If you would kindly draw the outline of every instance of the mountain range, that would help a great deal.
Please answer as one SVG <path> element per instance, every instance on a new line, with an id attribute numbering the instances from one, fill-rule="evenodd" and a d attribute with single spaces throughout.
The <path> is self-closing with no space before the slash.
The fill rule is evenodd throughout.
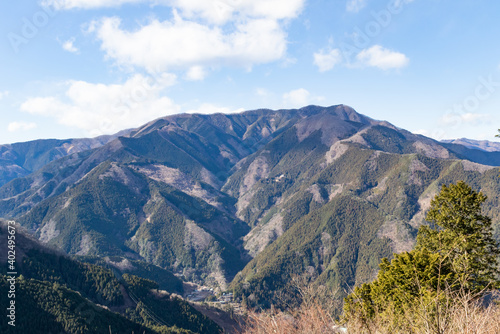
<path id="1" fill-rule="evenodd" d="M 485 140 L 473 140 L 465 138 L 459 138 L 461 139 L 449 140 L 443 140 L 440 142 L 447 143 L 458 144 L 466 147 L 469 148 L 481 150 L 489 152 L 496 152 L 500 151 L 500 143 L 498 142 L 493 142 Z"/>
<path id="2" fill-rule="evenodd" d="M 236 114 L 180 114 L 157 119 L 138 128 L 123 131 L 119 134 L 92 139 L 44 140 L 0 146 L 0 217 L 14 219 L 39 241 L 72 256 L 123 259 L 148 263 L 188 280 L 211 286 L 222 291 L 230 289 L 249 306 L 269 307 L 285 295 L 291 278 L 297 275 L 306 275 L 316 282 L 337 289 L 340 298 L 356 284 L 372 280 L 376 275 L 380 258 L 412 248 L 418 227 L 425 222 L 425 213 L 441 185 L 463 180 L 488 195 L 483 211 L 493 219 L 496 239 L 500 240 L 499 178 L 500 152 L 493 143 L 472 144 L 467 140 L 440 142 L 399 128 L 387 122 L 374 120 L 344 105 L 327 107 L 313 106 L 289 110 L 254 110 Z"/>

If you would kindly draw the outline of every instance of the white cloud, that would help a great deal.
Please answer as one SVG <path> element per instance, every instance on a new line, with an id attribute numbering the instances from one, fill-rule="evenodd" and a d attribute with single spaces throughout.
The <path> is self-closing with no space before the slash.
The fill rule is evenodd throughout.
<path id="1" fill-rule="evenodd" d="M 225 113 L 223 114 L 236 113 L 243 112 L 244 110 L 243 108 L 235 109 L 228 108 L 226 107 L 222 107 L 209 103 L 203 103 L 197 108 L 186 111 L 186 113 L 206 114 Z"/>
<path id="2" fill-rule="evenodd" d="M 321 50 L 313 55 L 314 57 L 314 63 L 318 68 L 320 72 L 325 72 L 333 69 L 335 65 L 342 63 L 342 57 L 341 53 L 339 49 L 333 49 L 328 51 L 324 50 Z"/>
<path id="3" fill-rule="evenodd" d="M 4 99 L 3 98 L 8 96 L 10 92 L 8 91 L 0 91 L 0 100 Z"/>
<path id="4" fill-rule="evenodd" d="M 182 11 L 183 15 L 188 18 L 202 18 L 214 24 L 223 24 L 233 19 L 238 16 L 243 16 L 257 18 L 266 18 L 276 20 L 295 18 L 300 12 L 304 6 L 305 0 L 162 0 L 161 3 L 169 5 Z"/>
<path id="5" fill-rule="evenodd" d="M 118 7 L 124 4 L 129 3 L 135 3 L 146 2 L 143 0 L 46 0 L 42 1 L 42 6 L 50 6 L 54 8 L 59 10 L 78 9 L 89 9 L 107 7 Z"/>
<path id="6" fill-rule="evenodd" d="M 310 92 L 303 88 L 292 90 L 288 92 L 283 94 L 283 103 L 284 107 L 302 107 L 308 105 L 312 103 L 320 102 L 324 100 L 324 97 L 320 96 L 312 96 Z"/>
<path id="7" fill-rule="evenodd" d="M 411 132 L 418 135 L 422 135 L 429 138 L 432 138 L 439 141 L 448 138 L 450 138 L 450 134 L 441 127 L 437 128 L 427 129 L 419 129 Z"/>
<path id="8" fill-rule="evenodd" d="M 78 48 L 74 46 L 74 43 L 75 39 L 73 38 L 70 39 L 62 43 L 62 48 L 67 51 L 73 53 L 78 53 L 79 51 L 79 49 Z"/>
<path id="9" fill-rule="evenodd" d="M 186 74 L 186 79 L 192 81 L 200 81 L 204 79 L 206 75 L 206 73 L 205 69 L 201 66 L 194 66 L 190 68 L 189 69 Z"/>
<path id="10" fill-rule="evenodd" d="M 402 53 L 390 50 L 379 45 L 374 45 L 369 48 L 361 50 L 356 56 L 356 62 L 351 62 L 347 59 L 345 59 L 340 49 L 337 48 L 333 49 L 330 47 L 324 48 L 313 54 L 314 62 L 320 72 L 325 72 L 333 69 L 335 66 L 340 65 L 350 68 L 376 67 L 384 70 L 397 69 L 407 66 L 409 62 L 408 57 Z M 334 44 L 330 40 L 329 44 Z"/>
<path id="11" fill-rule="evenodd" d="M 28 123 L 26 122 L 16 122 L 18 121 L 9 123 L 7 129 L 9 132 L 26 131 L 33 129 L 37 127 L 37 124 L 33 122 Z"/>
<path id="12" fill-rule="evenodd" d="M 304 6 L 305 0 L 44 0 L 42 4 L 62 10 L 73 9 L 89 9 L 105 7 L 118 7 L 124 4 L 133 3 L 148 3 L 152 5 L 163 5 L 172 7 L 180 10 L 185 17 L 191 19 L 196 19 L 200 18 L 214 24 L 223 24 L 242 16 L 249 17 L 266 18 L 276 20 L 295 18 L 300 12 Z"/>
<path id="13" fill-rule="evenodd" d="M 348 0 L 346 6 L 346 10 L 350 12 L 358 12 L 366 6 L 366 0 Z"/>
<path id="14" fill-rule="evenodd" d="M 258 88 L 255 90 L 255 94 L 260 97 L 266 97 L 270 95 L 270 93 L 267 89 L 263 88 Z"/>
<path id="15" fill-rule="evenodd" d="M 367 4 L 367 0 L 348 0 L 346 4 L 346 10 L 350 12 L 354 12 L 356 13 L 365 8 Z M 404 5 L 412 2 L 415 0 L 391 0 L 392 2 L 390 5 L 397 9 L 398 9 Z"/>
<path id="16" fill-rule="evenodd" d="M 296 64 L 298 60 L 296 59 L 298 58 L 291 57 L 287 57 L 281 62 L 280 66 L 284 68 L 286 68 Z"/>
<path id="17" fill-rule="evenodd" d="M 428 137 L 430 135 L 430 131 L 426 129 L 419 129 L 411 132 L 415 133 L 414 134 L 426 136 Z"/>
<path id="18" fill-rule="evenodd" d="M 122 129 L 139 126 L 155 118 L 180 112 L 180 108 L 169 98 L 160 94 L 175 81 L 175 76 L 168 74 L 164 74 L 155 78 L 138 75 L 132 77 L 122 84 L 113 84 L 109 85 L 89 83 L 82 81 L 70 81 L 65 84 L 66 90 L 63 97 L 40 97 L 30 98 L 21 105 L 21 111 L 53 118 L 63 125 L 85 130 L 91 136 L 114 133 Z"/>
<path id="19" fill-rule="evenodd" d="M 288 20 L 295 18 L 299 15 L 305 4 L 305 0 L 44 0 L 43 4 L 60 10 L 77 9 L 92 9 L 104 7 L 117 7 L 125 4 L 138 3 L 154 6 L 167 6 L 173 9 L 173 19 L 165 21 L 154 19 L 136 29 L 126 29 L 122 27 L 120 17 L 106 17 L 90 23 L 88 32 L 95 33 L 107 58 L 115 61 L 117 65 L 132 68 L 136 67 L 145 69 L 150 73 L 169 71 L 186 71 L 185 79 L 190 80 L 201 80 L 205 78 L 209 69 L 224 66 L 242 67 L 250 70 L 254 65 L 263 64 L 284 59 L 283 67 L 290 65 L 290 59 L 286 57 L 287 41 L 286 29 Z M 78 52 L 71 39 L 63 45 L 64 49 L 71 52 Z"/>
<path id="20" fill-rule="evenodd" d="M 240 66 L 249 68 L 253 65 L 267 63 L 280 59 L 285 55 L 287 42 L 285 32 L 277 21 L 270 19 L 254 19 L 236 23 L 234 29 L 230 32 L 217 26 L 208 26 L 196 22 L 183 20 L 178 14 L 174 13 L 175 17 L 172 21 L 162 21 L 155 20 L 135 31 L 127 31 L 120 28 L 121 22 L 119 18 L 106 18 L 91 25 L 91 31 L 95 31 L 102 44 L 101 48 L 106 52 L 106 56 L 125 66 L 136 66 L 144 68 L 151 72 L 169 70 L 188 69 L 194 66 Z"/>
<path id="21" fill-rule="evenodd" d="M 491 120 L 491 116 L 487 114 L 478 114 L 470 113 L 466 113 L 462 115 L 462 118 L 465 123 L 472 124 L 478 124 L 490 121 Z"/>
<path id="22" fill-rule="evenodd" d="M 92 22 L 87 31 L 95 33 L 107 58 L 112 59 L 120 66 L 145 68 L 148 72 L 160 71 L 187 71 L 186 77 L 190 80 L 202 80 L 207 74 L 207 69 L 222 66 L 243 67 L 250 70 L 252 66 L 284 59 L 287 65 L 286 51 L 287 47 L 286 21 L 295 18 L 302 10 L 305 0 L 153 0 L 141 2 L 170 6 L 173 10 L 173 18 L 165 21 L 154 19 L 136 29 L 126 29 L 122 27 L 120 18 L 108 17 Z M 102 0 L 46 0 L 54 2 L 61 2 L 60 8 L 93 8 L 112 5 L 112 1 Z M 123 0 L 116 3 L 118 5 L 129 2 L 137 2 L 141 0 Z"/>
<path id="23" fill-rule="evenodd" d="M 479 125 L 488 122 L 492 121 L 491 115 L 487 114 L 467 113 L 463 113 L 452 112 L 444 114 L 440 119 L 439 124 L 446 126 L 458 126 L 467 124 L 470 125 Z"/>
<path id="24" fill-rule="evenodd" d="M 298 107 L 302 107 L 308 104 L 310 99 L 310 93 L 306 89 L 302 88 L 294 90 L 293 90 L 284 94 L 283 95 L 283 103 L 287 106 Z"/>
<path id="25" fill-rule="evenodd" d="M 360 64 L 364 66 L 368 66 L 375 67 L 385 70 L 401 68 L 406 66 L 409 62 L 408 57 L 402 53 L 401 53 L 384 48 L 379 45 L 375 45 L 367 49 L 362 50 L 356 57 Z"/>
<path id="26" fill-rule="evenodd" d="M 303 107 L 310 104 L 314 103 L 318 103 L 326 99 L 322 96 L 313 96 L 308 90 L 303 88 L 298 88 L 300 89 L 295 89 L 283 94 L 283 103 L 284 107 L 295 108 Z"/>

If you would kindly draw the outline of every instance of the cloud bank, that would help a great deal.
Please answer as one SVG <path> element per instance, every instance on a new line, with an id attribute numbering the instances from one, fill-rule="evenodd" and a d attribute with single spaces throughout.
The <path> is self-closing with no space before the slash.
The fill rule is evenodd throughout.
<path id="1" fill-rule="evenodd" d="M 175 80 L 175 76 L 168 74 L 164 74 L 156 78 L 135 75 L 122 84 L 113 84 L 109 85 L 89 83 L 84 81 L 70 81 L 65 83 L 66 89 L 64 96 L 58 97 L 53 96 L 29 98 L 20 107 L 21 111 L 36 115 L 54 118 L 59 124 L 84 130 L 90 136 L 114 133 L 124 129 L 138 126 L 159 117 L 180 112 L 180 108 L 169 98 L 162 95 L 166 88 L 172 85 Z"/>

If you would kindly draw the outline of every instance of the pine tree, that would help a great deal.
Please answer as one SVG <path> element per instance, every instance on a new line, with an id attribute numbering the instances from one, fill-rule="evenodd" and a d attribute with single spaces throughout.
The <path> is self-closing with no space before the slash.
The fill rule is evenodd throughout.
<path id="1" fill-rule="evenodd" d="M 431 316 L 432 327 L 436 329 L 436 333 L 440 333 L 441 310 L 448 305 L 451 296 L 470 293 L 477 298 L 495 288 L 500 287 L 498 259 L 500 252 L 497 244 L 492 235 L 491 219 L 481 214 L 481 206 L 487 198 L 481 192 L 477 192 L 460 180 L 456 185 L 443 186 L 440 193 L 432 200 L 430 209 L 426 217 L 431 225 L 420 227 L 415 250 L 395 255 L 393 260 L 382 259 L 379 272 L 375 281 L 358 287 L 344 300 L 344 320 L 361 322 L 362 327 L 369 329 L 371 320 L 377 318 L 390 323 L 395 332 L 407 330 L 407 315 L 423 309 Z"/>
<path id="2" fill-rule="evenodd" d="M 432 252 L 440 254 L 443 259 L 448 261 L 461 280 L 462 287 L 474 292 L 478 292 L 493 285 L 498 285 L 498 276 L 499 272 L 498 261 L 499 249 L 492 232 L 491 219 L 481 213 L 481 205 L 488 199 L 480 192 L 476 192 L 462 180 L 455 185 L 451 184 L 450 186 L 443 185 L 441 191 L 431 202 L 431 208 L 426 218 L 431 224 L 430 226 L 422 226 L 418 233 L 416 249 L 427 249 Z"/>

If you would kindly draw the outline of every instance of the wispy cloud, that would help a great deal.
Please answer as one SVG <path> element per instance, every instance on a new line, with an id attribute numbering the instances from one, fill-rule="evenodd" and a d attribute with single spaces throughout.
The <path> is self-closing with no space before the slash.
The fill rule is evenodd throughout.
<path id="1" fill-rule="evenodd" d="M 470 113 L 460 113 L 452 112 L 444 114 L 440 119 L 439 123 L 444 126 L 456 126 L 468 124 L 469 125 L 480 125 L 492 121 L 492 116 L 488 114 Z"/>
<path id="2" fill-rule="evenodd" d="M 9 95 L 10 92 L 8 91 L 0 91 L 0 100 L 1 100 Z"/>
<path id="3" fill-rule="evenodd" d="M 390 50 L 383 47 L 379 45 L 375 45 L 367 49 L 362 50 L 356 57 L 356 58 L 362 66 L 367 66 L 376 67 L 382 69 L 382 70 L 397 69 L 407 66 L 409 62 L 409 58 L 402 53 Z"/>
<path id="4" fill-rule="evenodd" d="M 92 9 L 108 7 L 118 7 L 125 4 L 146 3 L 157 6 L 168 6 L 179 10 L 184 17 L 190 19 L 202 19 L 214 24 L 220 25 L 243 17 L 260 18 L 266 18 L 276 20 L 295 18 L 301 11 L 305 4 L 305 0 L 240 0 L 236 1 L 230 0 L 45 0 L 41 3 L 46 6 L 50 6 L 59 10 L 78 9 Z"/>
<path id="5" fill-rule="evenodd" d="M 311 94 L 306 89 L 302 88 L 300 88 L 283 94 L 283 101 L 286 106 L 290 106 L 299 107 L 307 105 L 309 103 L 310 97 Z"/>
<path id="6" fill-rule="evenodd" d="M 358 12 L 366 6 L 366 4 L 367 0 L 348 0 L 346 4 L 346 10 L 350 12 L 354 12 L 356 13 Z"/>
<path id="7" fill-rule="evenodd" d="M 189 69 L 186 74 L 186 79 L 192 81 L 200 81 L 204 79 L 206 75 L 207 74 L 205 69 L 201 66 L 194 66 L 190 68 Z"/>
<path id="8" fill-rule="evenodd" d="M 270 95 L 271 94 L 267 89 L 259 87 L 255 90 L 255 94 L 260 97 L 266 97 Z"/>
<path id="9" fill-rule="evenodd" d="M 394 0 L 393 6 L 396 8 L 398 8 L 406 4 L 408 4 L 414 1 L 415 0 Z"/>
<path id="10" fill-rule="evenodd" d="M 33 122 L 19 122 L 15 121 L 8 124 L 7 130 L 10 132 L 27 131 L 28 131 L 37 127 L 37 124 Z"/>
<path id="11" fill-rule="evenodd" d="M 124 4 L 133 3 L 148 2 L 144 0 L 81 0 L 43 0 L 41 5 L 47 6 L 51 6 L 58 10 L 79 9 L 91 9 L 109 7 L 118 7 Z"/>
<path id="12" fill-rule="evenodd" d="M 429 137 L 430 135 L 430 131 L 426 129 L 419 129 L 412 131 L 415 135 L 416 134 L 421 135 Z"/>
<path id="13" fill-rule="evenodd" d="M 323 101 L 325 97 L 319 96 L 314 96 L 307 90 L 303 88 L 292 90 L 283 94 L 282 99 L 283 97 L 283 103 L 284 107 L 302 107 L 308 105 L 312 103 L 317 103 Z"/>
<path id="14" fill-rule="evenodd" d="M 74 43 L 75 39 L 73 38 L 70 39 L 62 43 L 62 48 L 66 51 L 73 53 L 78 53 L 79 51 L 79 49 L 78 48 L 74 46 Z"/>
<path id="15" fill-rule="evenodd" d="M 328 50 L 321 50 L 313 55 L 314 59 L 314 63 L 318 68 L 320 72 L 325 72 L 331 70 L 338 64 L 342 63 L 342 57 L 341 53 L 339 49 L 332 49 Z"/>
<path id="16" fill-rule="evenodd" d="M 337 65 L 343 65 L 349 68 L 354 68 L 375 67 L 384 70 L 399 69 L 409 65 L 409 58 L 402 53 L 385 48 L 379 45 L 375 45 L 368 48 L 360 50 L 355 56 L 354 62 L 350 60 L 342 53 L 340 49 L 323 49 L 313 54 L 314 59 L 313 63 L 317 66 L 320 72 L 324 72 L 332 70 Z"/>

